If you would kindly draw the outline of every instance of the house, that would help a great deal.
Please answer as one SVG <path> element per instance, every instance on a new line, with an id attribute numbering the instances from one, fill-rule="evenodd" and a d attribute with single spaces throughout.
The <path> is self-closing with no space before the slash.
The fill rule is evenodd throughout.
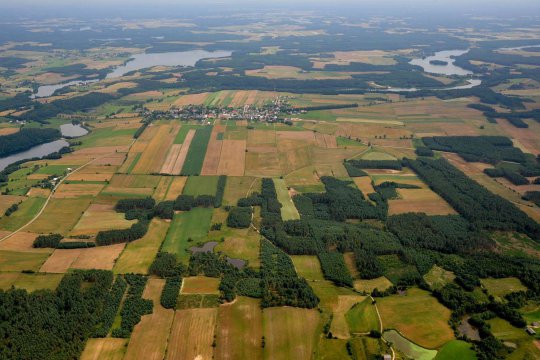
<path id="1" fill-rule="evenodd" d="M 528 334 L 531 335 L 535 335 L 536 333 L 536 331 L 530 327 L 528 327 L 525 329 Z"/>
<path id="2" fill-rule="evenodd" d="M 383 360 L 392 360 L 392 356 L 388 354 L 384 354 L 383 356 Z"/>

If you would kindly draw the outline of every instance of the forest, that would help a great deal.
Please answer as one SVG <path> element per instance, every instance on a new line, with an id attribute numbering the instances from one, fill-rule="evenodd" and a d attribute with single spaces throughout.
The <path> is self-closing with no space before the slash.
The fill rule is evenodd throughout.
<path id="1" fill-rule="evenodd" d="M 23 128 L 12 134 L 0 136 L 0 157 L 2 157 L 27 150 L 34 146 L 53 141 L 58 139 L 62 136 L 58 129 L 46 128 Z"/>

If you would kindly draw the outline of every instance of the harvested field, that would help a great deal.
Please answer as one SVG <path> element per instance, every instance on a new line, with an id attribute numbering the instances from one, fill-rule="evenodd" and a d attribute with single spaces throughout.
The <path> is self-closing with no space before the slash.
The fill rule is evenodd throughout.
<path id="1" fill-rule="evenodd" d="M 206 154 L 201 172 L 201 175 L 215 175 L 218 173 L 218 169 L 221 155 L 223 140 L 217 140 L 218 134 L 225 132 L 225 127 L 221 125 L 215 125 L 212 132 L 208 145 Z"/>
<path id="2" fill-rule="evenodd" d="M 40 248 L 33 248 L 33 243 L 38 234 L 27 232 L 18 232 L 7 239 L 0 242 L 0 250 L 21 251 L 48 253 L 53 252 L 49 249 Z M 11 232 L 6 232 L 6 236 Z"/>
<path id="3" fill-rule="evenodd" d="M 498 119 L 497 122 L 502 131 L 507 134 L 511 138 L 516 140 L 524 147 L 524 151 L 534 154 L 540 154 L 540 125 L 535 121 L 526 121 L 529 126 L 528 128 L 518 128 L 513 125 L 504 119 Z"/>
<path id="4" fill-rule="evenodd" d="M 219 288 L 220 279 L 203 276 L 194 276 L 190 277 L 184 277 L 183 280 L 181 292 L 183 294 L 219 294 L 218 286 Z"/>
<path id="5" fill-rule="evenodd" d="M 80 184 L 62 183 L 58 188 L 54 194 L 53 198 L 69 198 L 90 197 L 94 197 L 98 195 L 101 191 L 104 188 L 105 184 Z"/>
<path id="6" fill-rule="evenodd" d="M 39 271 L 49 273 L 66 273 L 73 263 L 79 256 L 84 249 L 55 249 L 54 251 L 44 264 L 41 267 Z"/>
<path id="7" fill-rule="evenodd" d="M 206 308 L 204 309 L 193 309 L 177 310 L 175 314 L 167 349 L 167 359 L 172 360 L 191 360 L 195 359 L 200 360 L 212 360 L 214 349 L 212 346 L 216 324 L 217 312 L 217 308 Z"/>
<path id="8" fill-rule="evenodd" d="M 246 140 L 223 140 L 221 155 L 217 172 L 219 175 L 240 176 L 244 175 L 245 162 L 246 152 Z"/>
<path id="9" fill-rule="evenodd" d="M 157 133 L 150 141 L 148 145 L 142 154 L 141 157 L 133 169 L 132 173 L 139 174 L 148 174 L 160 172 L 162 165 L 166 159 L 168 153 L 179 130 L 179 125 L 174 124 L 172 125 L 159 125 Z"/>
<path id="10" fill-rule="evenodd" d="M 161 178 L 153 195 L 154 199 L 158 202 L 165 200 L 166 195 L 169 189 L 174 178 L 169 176 L 165 176 Z"/>
<path id="11" fill-rule="evenodd" d="M 161 178 L 160 176 L 144 175 L 135 175 L 115 174 L 107 187 L 100 193 L 106 195 L 129 196 L 151 196 L 158 184 Z"/>
<path id="12" fill-rule="evenodd" d="M 143 238 L 133 241 L 127 245 L 114 265 L 113 272 L 117 274 L 132 273 L 137 273 L 146 274 L 157 253 L 166 234 L 169 226 L 169 223 L 164 220 L 153 219 L 150 224 L 148 232 Z"/>
<path id="13" fill-rule="evenodd" d="M 264 359 L 310 359 L 318 341 L 319 334 L 317 330 L 319 321 L 319 313 L 315 310 L 311 310 L 288 307 L 280 307 L 276 308 L 267 308 L 263 310 L 263 323 L 265 340 Z M 302 319 L 302 321 L 297 320 Z"/>
<path id="14" fill-rule="evenodd" d="M 166 195 L 165 200 L 172 200 L 177 199 L 178 195 L 182 195 L 183 189 L 187 180 L 187 177 L 183 177 L 179 176 L 180 177 L 175 177 L 173 178 Z"/>
<path id="15" fill-rule="evenodd" d="M 450 310 L 439 303 L 429 292 L 415 288 L 409 288 L 405 295 L 394 295 L 379 299 L 377 302 L 382 321 L 386 328 L 393 328 L 398 330 L 405 336 L 421 346 L 428 348 L 437 348 L 454 338 L 453 332 L 448 323 L 450 316 Z M 422 303 L 422 307 L 417 305 Z"/>
<path id="16" fill-rule="evenodd" d="M 125 350 L 128 340 L 129 339 L 111 338 L 101 338 L 97 339 L 89 339 L 86 344 L 85 348 L 81 356 L 80 360 L 121 360 L 124 358 Z"/>
<path id="17" fill-rule="evenodd" d="M 93 269 L 112 270 L 115 264 L 116 258 L 117 260 L 127 244 L 124 243 L 106 246 L 102 246 L 91 248 L 81 249 L 83 250 L 77 259 L 72 263 L 71 268 L 78 269 Z"/>
<path id="18" fill-rule="evenodd" d="M 318 146 L 324 148 L 337 148 L 337 141 L 335 136 L 327 134 L 320 133 L 316 133 L 315 135 L 317 143 Z"/>
<path id="19" fill-rule="evenodd" d="M 132 224 L 136 222 L 135 220 L 126 220 L 124 214 L 116 212 L 113 205 L 91 204 L 81 217 L 71 232 L 70 235 L 96 234 L 100 231 L 104 230 L 123 229 L 129 228 Z"/>
<path id="20" fill-rule="evenodd" d="M 263 333 L 263 316 L 260 307 L 260 300 L 246 297 L 237 297 L 232 303 L 224 304 L 219 307 L 219 312 L 216 331 L 217 342 L 217 346 L 215 350 L 215 358 L 227 360 L 242 359 L 261 359 L 263 356 L 263 349 L 261 346 L 261 340 Z"/>
<path id="21" fill-rule="evenodd" d="M 172 173 L 177 175 L 180 174 L 183 167 L 193 139 L 197 130 L 190 129 L 187 133 L 177 157 L 172 168 Z"/>
<path id="22" fill-rule="evenodd" d="M 0 195 L 0 216 L 4 216 L 5 213 L 8 208 L 14 204 L 19 204 L 17 203 L 21 202 L 26 199 L 24 196 L 8 195 Z"/>
<path id="23" fill-rule="evenodd" d="M 456 211 L 443 199 L 436 193 L 429 189 L 396 189 L 402 198 L 397 200 L 389 200 L 389 215 L 411 212 L 422 212 L 431 215 L 443 215 L 456 214 Z"/>
<path id="24" fill-rule="evenodd" d="M 114 166 L 94 165 L 93 163 L 78 171 L 69 176 L 69 181 L 78 181 L 99 182 L 103 182 L 110 181 L 116 170 L 118 166 Z M 125 159 L 125 154 L 122 154 L 122 159 Z"/>
<path id="25" fill-rule="evenodd" d="M 51 191 L 50 189 L 39 188 L 37 187 L 32 187 L 28 192 L 26 195 L 26 196 L 31 197 L 35 197 L 46 198 L 50 195 Z"/>
<path id="26" fill-rule="evenodd" d="M 180 107 L 188 105 L 200 105 L 204 103 L 206 98 L 208 97 L 209 93 L 200 93 L 198 94 L 193 94 L 183 95 L 177 100 L 172 104 L 175 106 Z"/>
<path id="27" fill-rule="evenodd" d="M 125 359 L 160 360 L 164 358 L 166 354 L 168 339 L 174 316 L 174 310 L 163 308 L 160 303 L 160 297 L 165 283 L 165 279 L 150 278 L 147 283 L 142 298 L 153 300 L 153 310 L 152 314 L 142 316 L 140 322 L 134 328 L 126 352 Z"/>
<path id="28" fill-rule="evenodd" d="M 331 325 L 330 330 L 334 336 L 340 339 L 346 339 L 350 338 L 350 336 L 348 320 L 345 315 L 350 311 L 353 306 L 364 301 L 367 297 L 356 295 L 338 295 L 336 304 L 333 308 L 333 316 Z M 351 330 L 358 330 L 356 327 Z M 378 325 L 378 319 L 376 324 Z M 377 325 L 376 329 L 378 329 Z"/>
<path id="29" fill-rule="evenodd" d="M 164 162 L 160 171 L 160 173 L 165 174 L 174 174 L 173 172 L 174 166 L 180 153 L 182 148 L 182 144 L 173 144 L 170 149 Z"/>
<path id="30" fill-rule="evenodd" d="M 76 224 L 83 213 L 88 207 L 90 205 L 91 199 L 86 198 L 78 199 L 53 199 L 48 204 L 43 213 L 39 216 L 37 220 L 30 225 L 26 230 L 39 233 L 59 233 L 67 235 L 69 232 Z"/>
<path id="31" fill-rule="evenodd" d="M 294 264 L 295 269 L 298 275 L 308 280 L 324 280 L 324 278 L 319 260 L 317 256 L 303 255 L 291 255 L 290 257 Z"/>
<path id="32" fill-rule="evenodd" d="M 372 184 L 372 179 L 368 176 L 364 176 L 362 177 L 357 177 L 353 178 L 354 182 L 360 191 L 367 197 L 368 194 L 376 192 Z"/>

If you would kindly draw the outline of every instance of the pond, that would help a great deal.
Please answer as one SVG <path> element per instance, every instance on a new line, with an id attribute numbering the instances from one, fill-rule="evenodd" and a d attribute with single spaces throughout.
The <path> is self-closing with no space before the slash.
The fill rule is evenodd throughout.
<path id="1" fill-rule="evenodd" d="M 32 99 L 52 96 L 55 91 L 66 87 L 76 85 L 85 85 L 100 81 L 97 79 L 93 80 L 76 80 L 68 82 L 58 84 L 48 85 L 44 85 L 40 86 L 35 94 L 31 95 Z"/>
<path id="2" fill-rule="evenodd" d="M 61 139 L 55 141 L 35 146 L 25 151 L 14 154 L 6 157 L 0 158 L 0 171 L 6 168 L 8 165 L 21 160 L 30 159 L 36 157 L 42 157 L 58 151 L 62 148 L 70 144 L 65 140 Z"/>
<path id="3" fill-rule="evenodd" d="M 217 242 L 213 241 L 205 243 L 202 246 L 198 247 L 190 247 L 189 250 L 193 253 L 201 253 L 212 252 L 214 248 L 217 244 Z"/>
<path id="4" fill-rule="evenodd" d="M 106 78 L 115 78 L 120 77 L 129 72 L 146 68 L 157 66 L 194 66 L 196 62 L 202 59 L 217 58 L 230 56 L 233 52 L 225 50 L 210 51 L 200 50 L 190 50 L 192 51 L 156 53 L 149 53 L 137 54 L 135 55 L 123 65 L 115 68 L 112 72 L 108 74 Z"/>
<path id="5" fill-rule="evenodd" d="M 80 125 L 76 124 L 77 125 L 73 124 L 69 123 L 70 124 L 64 124 L 60 126 L 60 131 L 61 129 L 62 136 L 72 138 L 83 136 L 89 133 L 88 132 L 88 131 Z"/>

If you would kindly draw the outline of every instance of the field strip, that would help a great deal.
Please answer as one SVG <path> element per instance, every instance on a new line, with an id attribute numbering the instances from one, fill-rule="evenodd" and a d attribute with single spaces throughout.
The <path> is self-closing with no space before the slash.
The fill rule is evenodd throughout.
<path id="1" fill-rule="evenodd" d="M 8 235 L 0 239 L 0 243 L 1 242 L 9 238 L 27 227 L 35 221 L 44 211 L 47 205 L 50 201 L 58 188 L 68 177 L 84 168 L 85 167 L 95 161 L 109 156 L 117 152 L 111 152 L 113 153 L 108 153 L 100 157 L 91 160 L 84 164 L 67 175 L 60 180 L 53 189 L 49 195 L 43 206 L 39 212 L 28 222 L 24 225 L 15 231 Z M 136 139 L 133 139 L 132 144 L 131 142 L 130 147 L 132 146 Z"/>
<path id="2" fill-rule="evenodd" d="M 161 169 L 160 172 L 164 174 L 173 174 L 173 169 L 176 162 L 179 154 L 180 154 L 182 146 L 181 144 L 173 144 L 170 149 L 169 152 Z"/>
<path id="3" fill-rule="evenodd" d="M 196 129 L 190 129 L 186 135 L 185 139 L 183 143 L 173 168 L 172 171 L 173 174 L 180 174 L 181 171 L 183 166 L 190 146 L 195 134 Z"/>

